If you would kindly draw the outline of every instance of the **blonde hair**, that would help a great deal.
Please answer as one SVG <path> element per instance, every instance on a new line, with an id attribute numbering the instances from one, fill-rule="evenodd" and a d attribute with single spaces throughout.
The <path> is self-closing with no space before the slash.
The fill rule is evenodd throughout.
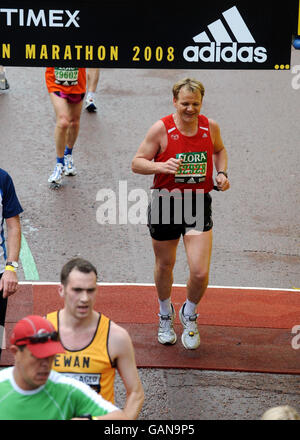
<path id="1" fill-rule="evenodd" d="M 262 415 L 261 420 L 300 420 L 300 416 L 296 410 L 292 407 L 288 405 L 284 406 L 280 406 L 274 407 L 268 410 Z"/>
<path id="2" fill-rule="evenodd" d="M 194 93 L 194 92 L 199 91 L 202 97 L 203 98 L 205 91 L 205 89 L 203 85 L 200 81 L 193 79 L 189 78 L 185 78 L 175 83 L 172 89 L 174 99 L 177 99 L 181 88 L 185 87 L 190 91 Z"/>

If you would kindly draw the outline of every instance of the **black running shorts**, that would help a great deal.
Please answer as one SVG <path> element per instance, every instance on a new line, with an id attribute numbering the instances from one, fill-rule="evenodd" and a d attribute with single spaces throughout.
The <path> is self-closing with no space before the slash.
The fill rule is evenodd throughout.
<path id="1" fill-rule="evenodd" d="M 182 235 L 184 236 L 189 230 L 193 229 L 202 232 L 210 230 L 213 226 L 211 204 L 212 206 L 212 199 L 210 193 L 177 193 L 173 195 L 166 190 L 153 190 L 151 201 L 148 207 L 148 223 L 149 231 L 152 238 L 159 241 L 164 241 L 177 239 Z"/>

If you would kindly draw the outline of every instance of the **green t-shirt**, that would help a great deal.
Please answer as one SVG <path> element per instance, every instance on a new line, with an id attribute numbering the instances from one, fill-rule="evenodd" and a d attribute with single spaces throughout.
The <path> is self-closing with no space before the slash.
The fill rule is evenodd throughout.
<path id="1" fill-rule="evenodd" d="M 67 377 L 52 370 L 45 385 L 33 390 L 27 391 L 21 389 L 16 383 L 13 376 L 13 372 L 14 366 L 0 371 L 0 420 L 66 420 L 86 414 L 90 414 L 94 416 L 104 415 L 119 408 L 104 399 L 87 385 L 76 380 Z"/>

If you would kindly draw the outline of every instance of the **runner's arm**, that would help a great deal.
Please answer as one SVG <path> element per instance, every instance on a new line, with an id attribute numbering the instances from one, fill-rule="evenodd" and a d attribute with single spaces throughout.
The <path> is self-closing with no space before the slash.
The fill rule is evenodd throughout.
<path id="1" fill-rule="evenodd" d="M 93 416 L 92 419 L 95 420 L 129 420 L 129 419 L 123 410 L 115 410 L 117 411 L 113 411 L 101 416 Z M 90 417 L 75 417 L 70 420 L 89 420 L 92 418 Z"/>
<path id="2" fill-rule="evenodd" d="M 166 131 L 162 121 L 157 121 L 148 131 L 137 152 L 132 161 L 132 172 L 145 175 L 154 174 L 175 174 L 180 164 L 180 160 L 172 158 L 165 162 L 154 162 L 153 160 L 160 150 L 162 146 L 162 144 L 167 142 Z"/>
<path id="3" fill-rule="evenodd" d="M 18 261 L 21 244 L 21 229 L 19 215 L 13 216 L 15 217 L 6 218 L 7 234 L 7 246 L 8 252 L 7 257 L 7 261 Z M 5 298 L 15 293 L 17 289 L 18 281 L 16 272 L 8 270 L 5 270 L 2 277 L 0 281 L 0 290 L 4 289 L 3 290 L 3 297 Z"/>
<path id="4" fill-rule="evenodd" d="M 112 322 L 111 323 L 111 331 L 109 341 L 109 350 L 111 358 L 116 362 L 116 367 L 124 384 L 126 391 L 126 400 L 123 411 L 127 415 L 129 419 L 137 419 L 142 407 L 144 400 L 144 393 L 136 365 L 133 345 L 130 337 L 127 331 L 123 328 Z"/>
<path id="5" fill-rule="evenodd" d="M 214 164 L 217 172 L 222 171 L 227 172 L 227 166 L 228 160 L 227 151 L 225 147 L 221 136 L 220 129 L 219 125 L 214 121 L 210 119 L 209 121 L 210 127 L 210 131 L 212 140 L 214 147 Z M 216 178 L 217 185 L 219 190 L 223 191 L 228 190 L 230 186 L 228 178 L 223 174 L 219 174 Z"/>
<path id="6" fill-rule="evenodd" d="M 56 383 L 60 384 L 60 392 L 65 391 L 67 397 L 68 395 L 65 415 L 66 419 L 90 419 L 90 418 L 102 420 L 129 420 L 128 416 L 124 411 L 104 398 L 93 390 L 86 384 L 76 379 L 65 376 L 52 370 L 50 378 Z"/>

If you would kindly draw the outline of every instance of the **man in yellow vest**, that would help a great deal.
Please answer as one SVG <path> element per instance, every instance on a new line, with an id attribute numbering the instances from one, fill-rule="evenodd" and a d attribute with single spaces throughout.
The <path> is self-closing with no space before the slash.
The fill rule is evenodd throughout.
<path id="1" fill-rule="evenodd" d="M 104 315 L 94 310 L 97 292 L 97 269 L 89 262 L 81 258 L 75 258 L 65 264 L 61 272 L 61 283 L 59 289 L 59 293 L 64 300 L 64 307 L 60 310 L 48 314 L 47 318 L 59 332 L 60 340 L 66 352 L 57 354 L 53 363 L 53 369 L 86 383 L 92 387 L 107 400 L 114 403 L 114 385 L 115 373 L 117 369 L 124 383 L 127 396 L 124 411 L 129 418 L 136 419 L 141 409 L 144 399 L 143 389 L 136 366 L 133 344 L 127 331 Z"/>

